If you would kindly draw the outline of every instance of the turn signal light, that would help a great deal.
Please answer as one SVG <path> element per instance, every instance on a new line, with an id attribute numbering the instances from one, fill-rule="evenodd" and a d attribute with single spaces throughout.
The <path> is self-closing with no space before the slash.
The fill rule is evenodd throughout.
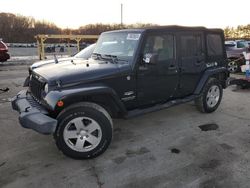
<path id="1" fill-rule="evenodd" d="M 60 101 L 57 102 L 57 106 L 59 107 L 63 107 L 64 106 L 64 102 L 60 100 Z"/>

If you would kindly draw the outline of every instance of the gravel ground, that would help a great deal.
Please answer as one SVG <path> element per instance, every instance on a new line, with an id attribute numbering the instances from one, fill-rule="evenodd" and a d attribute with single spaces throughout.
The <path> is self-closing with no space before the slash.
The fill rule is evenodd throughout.
<path id="1" fill-rule="evenodd" d="M 8 188 L 23 187 L 27 188 L 42 187 L 94 187 L 101 188 L 123 187 L 134 188 L 141 187 L 202 188 L 235 188 L 239 187 L 246 188 L 250 186 L 250 165 L 249 161 L 250 155 L 250 99 L 250 90 L 241 90 L 231 86 L 224 91 L 224 95 L 221 105 L 215 113 L 209 114 L 203 114 L 197 111 L 192 103 L 185 104 L 135 118 L 127 120 L 114 120 L 114 138 L 109 148 L 104 154 L 93 160 L 75 160 L 65 157 L 56 147 L 52 136 L 45 136 L 21 127 L 18 122 L 18 114 L 11 110 L 9 99 L 22 89 L 22 84 L 27 74 L 27 64 L 17 66 L 0 66 L 0 88 L 8 87 L 10 92 L 0 93 L 0 187 Z M 204 130 L 213 129 L 209 131 L 201 131 Z"/>

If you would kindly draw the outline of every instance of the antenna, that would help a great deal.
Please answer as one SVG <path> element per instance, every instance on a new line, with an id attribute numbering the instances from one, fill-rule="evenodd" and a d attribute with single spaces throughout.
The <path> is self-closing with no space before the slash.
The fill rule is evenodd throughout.
<path id="1" fill-rule="evenodd" d="M 55 54 L 54 55 L 54 59 L 56 65 L 58 62 L 58 60 Z"/>
<path id="2" fill-rule="evenodd" d="M 121 26 L 123 26 L 123 4 L 121 4 Z"/>

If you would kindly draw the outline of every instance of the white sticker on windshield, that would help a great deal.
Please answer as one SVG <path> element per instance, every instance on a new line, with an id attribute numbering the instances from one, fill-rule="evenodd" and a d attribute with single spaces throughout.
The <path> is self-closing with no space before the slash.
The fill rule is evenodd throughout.
<path id="1" fill-rule="evenodd" d="M 139 40 L 141 34 L 137 33 L 128 33 L 127 40 Z"/>

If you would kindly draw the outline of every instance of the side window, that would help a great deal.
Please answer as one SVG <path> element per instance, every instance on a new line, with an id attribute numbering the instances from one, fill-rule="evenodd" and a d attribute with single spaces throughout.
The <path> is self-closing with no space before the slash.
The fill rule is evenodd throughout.
<path id="1" fill-rule="evenodd" d="M 237 44 L 237 48 L 243 48 L 247 47 L 247 44 L 243 41 L 238 41 Z"/>
<path id="2" fill-rule="evenodd" d="M 223 55 L 223 49 L 221 36 L 218 34 L 208 34 L 207 37 L 207 46 L 208 56 L 219 56 Z"/>
<path id="3" fill-rule="evenodd" d="M 156 56 L 157 61 L 163 61 L 171 59 L 175 58 L 174 57 L 174 36 L 169 34 L 164 34 L 166 35 L 151 35 L 147 37 L 145 47 L 143 51 L 143 54 L 151 54 L 155 56 Z"/>
<path id="4" fill-rule="evenodd" d="M 182 35 L 181 38 L 181 51 L 182 57 L 191 57 L 198 56 L 202 55 L 202 40 L 200 35 Z"/>

